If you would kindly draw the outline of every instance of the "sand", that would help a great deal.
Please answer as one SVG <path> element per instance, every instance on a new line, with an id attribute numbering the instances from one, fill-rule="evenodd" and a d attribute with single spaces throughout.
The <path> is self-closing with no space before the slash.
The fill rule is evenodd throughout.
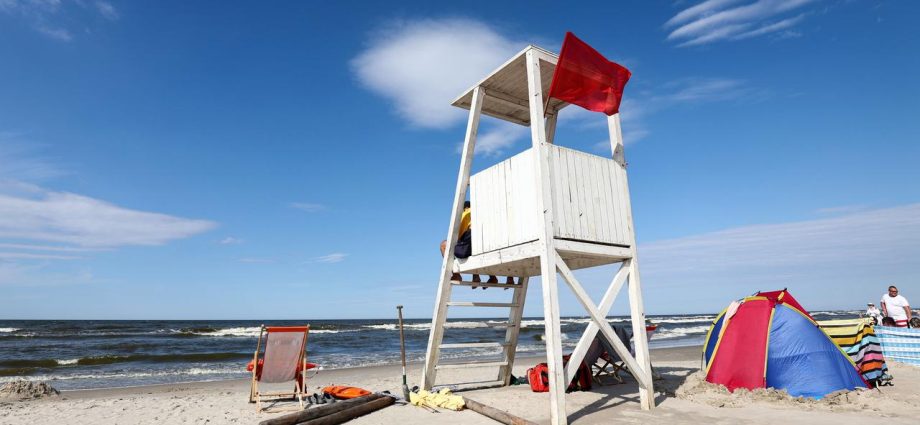
<path id="1" fill-rule="evenodd" d="M 665 379 L 656 381 L 656 408 L 650 411 L 639 410 L 636 384 L 628 378 L 624 384 L 597 386 L 590 392 L 569 393 L 567 399 L 570 424 L 634 423 L 691 425 L 708 424 L 839 424 L 855 420 L 873 423 L 884 417 L 886 424 L 916 424 L 920 415 L 920 369 L 905 365 L 889 363 L 896 385 L 877 390 L 842 394 L 820 401 L 797 400 L 777 391 L 760 391 L 731 394 L 701 380 L 699 373 L 699 347 L 652 350 L 652 362 Z M 54 423 L 81 424 L 214 424 L 237 423 L 254 424 L 264 419 L 290 412 L 297 404 L 286 402 L 274 404 L 268 413 L 256 413 L 254 405 L 247 403 L 248 382 L 244 380 L 152 386 L 119 389 L 67 391 L 56 397 L 19 401 L 0 400 L 0 424 L 49 424 Z M 463 395 L 539 423 L 549 423 L 548 397 L 547 393 L 532 393 L 527 385 L 465 392 Z M 497 423 L 471 411 L 431 413 L 417 407 L 396 405 L 355 420 L 349 424 L 493 424 Z M 346 384 L 399 393 L 401 384 L 400 369 L 397 365 L 324 371 L 308 382 L 312 392 L 330 384 Z M 464 382 L 493 379 L 494 369 L 446 370 L 441 376 L 445 381 Z M 515 374 L 520 376 L 540 358 L 523 358 L 516 363 Z M 418 382 L 421 365 L 411 365 L 410 382 Z"/>

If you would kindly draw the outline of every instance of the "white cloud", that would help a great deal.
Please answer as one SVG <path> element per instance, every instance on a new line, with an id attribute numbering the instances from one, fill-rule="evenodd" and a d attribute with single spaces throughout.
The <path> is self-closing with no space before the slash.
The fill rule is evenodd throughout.
<path id="1" fill-rule="evenodd" d="M 79 259 L 80 257 L 69 255 L 47 254 L 42 254 L 18 252 L 0 252 L 0 260 L 18 259 L 35 260 L 68 260 Z"/>
<path id="2" fill-rule="evenodd" d="M 275 261 L 271 259 L 263 258 L 259 258 L 247 257 L 245 258 L 240 258 L 238 261 L 242 263 L 259 264 L 265 264 L 274 263 Z"/>
<path id="3" fill-rule="evenodd" d="M 628 145 L 648 137 L 652 132 L 646 127 L 644 119 L 649 115 L 684 105 L 731 101 L 742 99 L 756 100 L 764 97 L 764 92 L 753 89 L 745 81 L 727 78 L 685 78 L 657 85 L 654 90 L 638 90 L 623 99 L 620 112 L 624 143 Z M 562 110 L 559 115 L 560 123 L 566 125 L 575 125 L 585 128 L 605 128 L 607 121 L 602 115 L 577 107 L 569 107 Z M 595 145 L 596 151 L 609 152 L 609 139 Z"/>
<path id="4" fill-rule="evenodd" d="M 235 245 L 243 243 L 243 239 L 231 237 L 229 236 L 220 240 L 219 243 L 225 245 Z"/>
<path id="5" fill-rule="evenodd" d="M 315 203 L 310 203 L 294 202 L 289 205 L 293 208 L 301 210 L 307 212 L 316 212 L 321 211 L 326 209 L 326 205 Z"/>
<path id="6" fill-rule="evenodd" d="M 312 260 L 315 262 L 324 263 L 337 263 L 343 261 L 349 255 L 345 253 L 332 253 L 327 255 L 316 257 Z"/>
<path id="7" fill-rule="evenodd" d="M 509 39 L 494 28 L 478 21 L 467 19 L 429 19 L 392 23 L 371 36 L 368 47 L 351 61 L 352 70 L 363 85 L 395 103 L 397 113 L 412 125 L 427 128 L 446 128 L 463 121 L 466 115 L 463 110 L 450 106 L 451 101 L 528 44 Z"/>
<path id="8" fill-rule="evenodd" d="M 62 252 L 82 252 L 97 251 L 100 249 L 95 249 L 79 247 L 48 245 L 20 244 L 16 243 L 0 243 L 0 249 L 9 249 L 33 251 Z"/>
<path id="9" fill-rule="evenodd" d="M 741 40 L 781 32 L 797 25 L 804 19 L 805 13 L 792 17 L 782 17 L 777 21 L 768 21 L 776 16 L 794 12 L 814 2 L 816 0 L 759 0 L 739 5 L 737 0 L 708 0 L 680 11 L 665 24 L 665 28 L 673 28 L 667 37 L 669 41 L 679 42 L 679 46 L 690 46 L 706 44 L 718 41 Z"/>
<path id="10" fill-rule="evenodd" d="M 37 31 L 49 37 L 50 38 L 65 42 L 71 41 L 73 37 L 69 31 L 63 28 L 51 27 L 42 25 L 35 27 L 36 31 Z"/>
<path id="11" fill-rule="evenodd" d="M 834 217 L 786 223 L 746 226 L 693 236 L 642 244 L 639 247 L 643 276 L 658 286 L 719 285 L 771 284 L 779 288 L 794 283 L 806 284 L 816 280 L 850 282 L 854 279 L 875 279 L 892 274 L 912 272 L 916 277 L 916 266 L 920 251 L 920 203 L 896 207 L 863 211 Z"/>
<path id="12" fill-rule="evenodd" d="M 115 20 L 119 19 L 120 15 L 112 4 L 104 1 L 97 1 L 95 4 L 97 10 L 101 15 L 107 19 L 111 20 Z"/>
<path id="13" fill-rule="evenodd" d="M 530 134 L 530 129 L 516 124 L 503 122 L 497 124 L 493 128 L 478 135 L 475 147 L 475 153 L 490 156 L 495 156 L 500 154 L 505 150 L 513 145 L 517 141 Z"/>
<path id="14" fill-rule="evenodd" d="M 131 245 L 160 245 L 173 240 L 185 238 L 213 229 L 217 223 L 205 220 L 187 219 L 164 214 L 127 209 L 104 201 L 72 193 L 50 191 L 34 186 L 14 186 L 28 191 L 3 190 L 9 187 L 0 185 L 0 238 L 63 243 L 85 247 L 113 247 Z"/>
<path id="15" fill-rule="evenodd" d="M 87 20 L 87 10 L 98 13 L 107 20 L 113 21 L 119 19 L 119 14 L 112 4 L 102 0 L 91 2 L 80 0 L 69 1 L 55 0 L 0 0 L 0 12 L 17 17 L 23 20 L 37 32 L 57 41 L 68 42 L 73 39 L 73 32 L 66 26 L 86 28 L 87 24 L 81 21 Z"/>
<path id="16" fill-rule="evenodd" d="M 41 146 L 26 142 L 22 134 L 10 132 L 0 132 L 0 180 L 7 179 L 12 179 L 35 182 L 61 176 L 66 174 L 64 170 L 37 154 Z"/>

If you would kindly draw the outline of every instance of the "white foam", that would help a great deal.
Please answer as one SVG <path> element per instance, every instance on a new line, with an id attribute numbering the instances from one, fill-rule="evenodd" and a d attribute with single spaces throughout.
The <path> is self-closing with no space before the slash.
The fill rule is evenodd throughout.
<path id="1" fill-rule="evenodd" d="M 699 316 L 685 317 L 666 319 L 668 318 L 660 319 L 651 319 L 652 322 L 657 324 L 664 323 L 669 323 L 673 324 L 682 323 L 708 322 L 710 323 L 714 320 L 716 316 L 711 315 L 709 316 Z"/>
<path id="2" fill-rule="evenodd" d="M 682 328 L 673 328 L 659 327 L 657 331 L 653 335 L 652 339 L 661 339 L 676 338 L 694 335 L 704 335 L 709 331 L 710 327 L 709 325 L 700 325 L 702 326 L 697 326 Z"/>
<path id="3" fill-rule="evenodd" d="M 193 332 L 193 334 L 208 336 L 236 336 L 257 337 L 261 332 L 261 327 L 236 327 L 232 328 L 219 329 L 214 331 L 204 332 Z"/>
<path id="4" fill-rule="evenodd" d="M 78 363 L 79 359 L 67 359 L 65 360 L 56 360 L 59 366 L 60 365 L 73 365 Z"/>
<path id="5" fill-rule="evenodd" d="M 19 328 L 0 328 L 0 333 L 11 333 L 15 332 L 19 330 Z"/>

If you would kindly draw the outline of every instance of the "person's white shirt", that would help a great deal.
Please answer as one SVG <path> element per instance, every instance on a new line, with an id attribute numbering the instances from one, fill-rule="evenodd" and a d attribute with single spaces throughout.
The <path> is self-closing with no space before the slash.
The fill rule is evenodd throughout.
<path id="1" fill-rule="evenodd" d="M 878 308 L 873 305 L 868 307 L 866 313 L 865 312 L 866 317 L 874 318 L 878 321 L 882 320 L 881 319 L 881 312 Z"/>
<path id="2" fill-rule="evenodd" d="M 888 316 L 893 318 L 896 322 L 903 321 L 908 321 L 910 318 L 905 311 L 905 307 L 909 306 L 909 303 L 907 299 L 901 295 L 899 295 L 892 297 L 886 293 L 882 297 L 881 301 L 884 305 L 887 312 Z"/>

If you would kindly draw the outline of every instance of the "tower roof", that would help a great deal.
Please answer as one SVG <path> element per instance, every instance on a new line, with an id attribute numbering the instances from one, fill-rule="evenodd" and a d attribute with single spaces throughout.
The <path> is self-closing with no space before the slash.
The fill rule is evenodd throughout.
<path id="1" fill-rule="evenodd" d="M 473 91 L 477 86 L 481 86 L 487 94 L 483 102 L 482 113 L 493 117 L 527 126 L 530 124 L 529 101 L 526 61 L 526 53 L 532 50 L 538 52 L 543 59 L 540 63 L 542 90 L 545 96 L 549 89 L 558 56 L 538 46 L 529 45 L 453 101 L 452 105 L 465 109 L 469 109 L 472 101 Z M 547 114 L 553 114 L 569 104 L 557 99 L 551 99 L 547 108 Z"/>

